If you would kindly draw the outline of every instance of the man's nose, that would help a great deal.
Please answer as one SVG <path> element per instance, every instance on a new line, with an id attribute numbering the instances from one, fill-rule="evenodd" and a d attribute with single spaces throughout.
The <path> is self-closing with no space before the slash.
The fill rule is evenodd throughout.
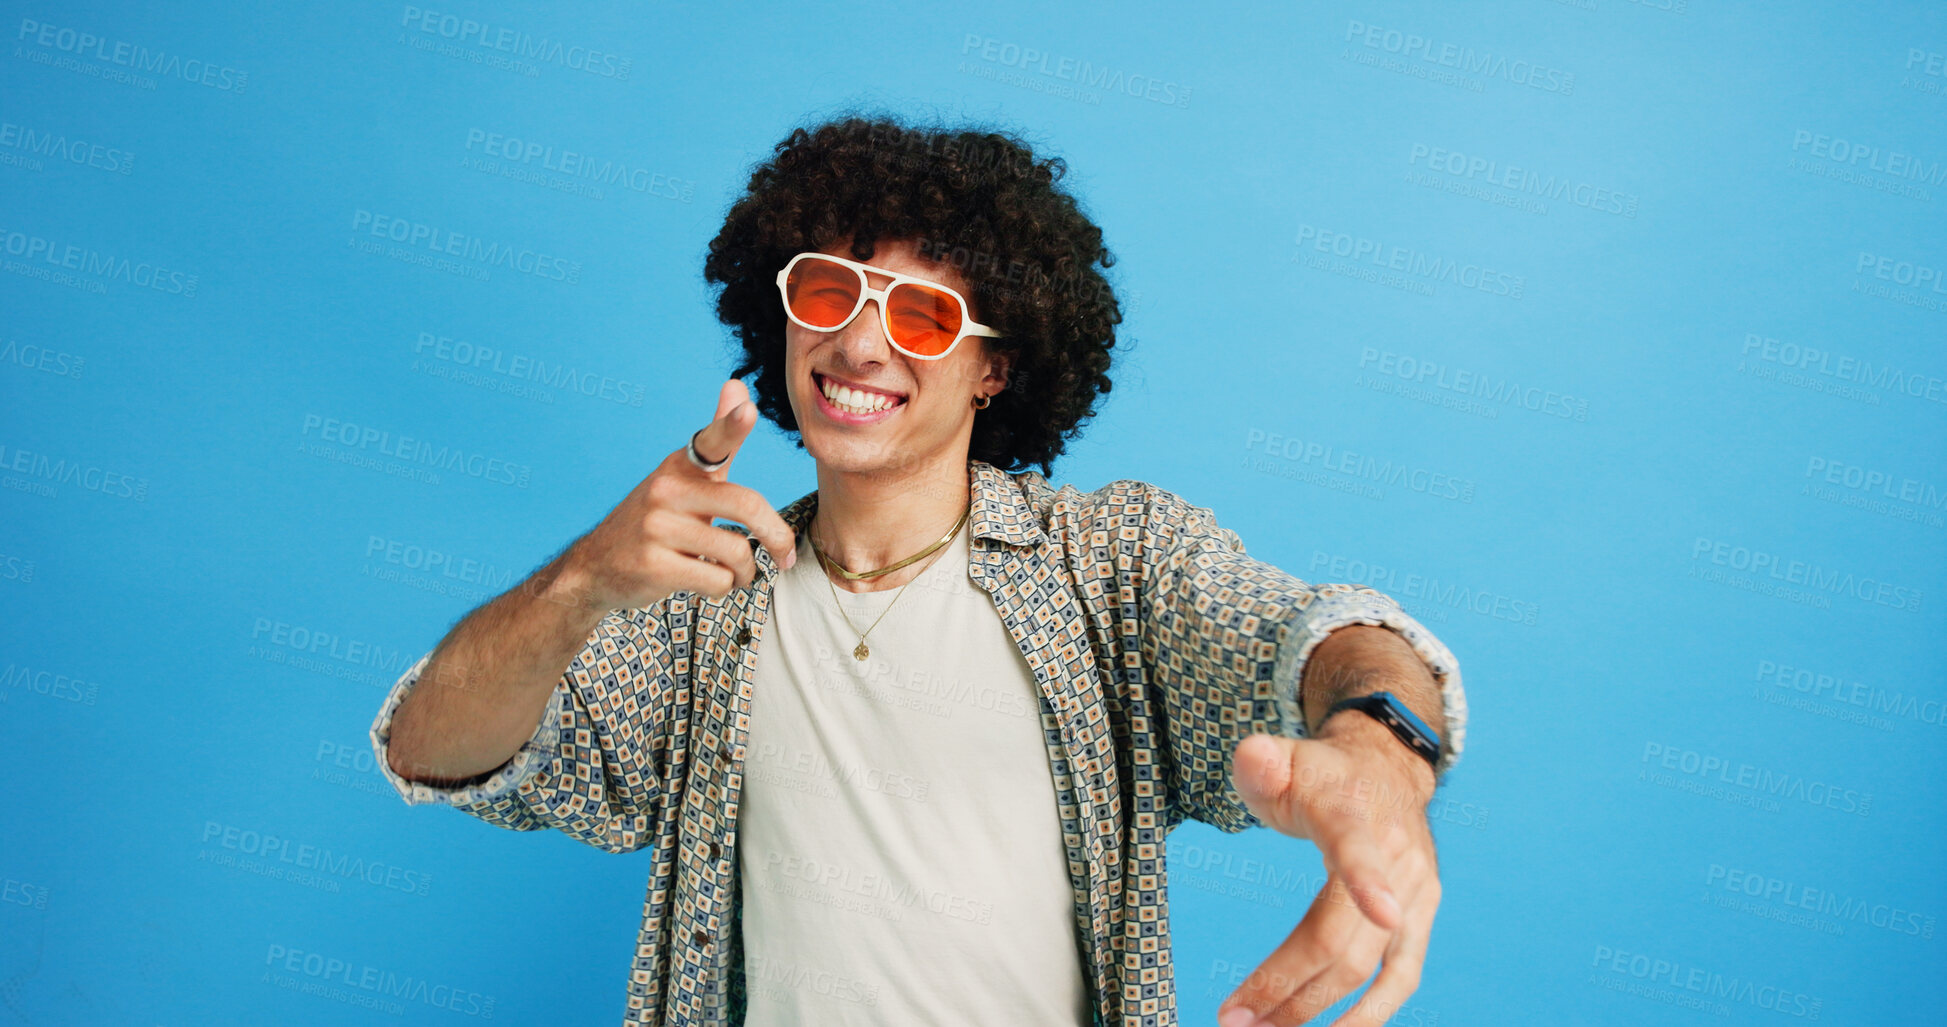
<path id="1" fill-rule="evenodd" d="M 891 348 L 885 336 L 878 298 L 868 298 L 854 319 L 840 331 L 835 345 L 848 362 L 854 366 L 869 363 L 883 363 L 890 358 Z"/>

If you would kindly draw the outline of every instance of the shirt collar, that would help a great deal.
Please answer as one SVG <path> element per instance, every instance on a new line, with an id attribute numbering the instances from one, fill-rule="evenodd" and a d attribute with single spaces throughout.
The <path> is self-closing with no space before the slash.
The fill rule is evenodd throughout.
<path id="1" fill-rule="evenodd" d="M 1011 546 L 1038 546 L 1046 540 L 1039 517 L 1025 495 L 1026 488 L 1041 478 L 1037 472 L 1025 472 L 1017 478 L 986 462 L 970 458 L 969 467 L 972 512 L 969 518 L 972 539 L 986 538 Z M 781 517 L 795 534 L 801 532 L 815 511 L 818 493 L 814 490 L 796 500 L 780 511 Z"/>

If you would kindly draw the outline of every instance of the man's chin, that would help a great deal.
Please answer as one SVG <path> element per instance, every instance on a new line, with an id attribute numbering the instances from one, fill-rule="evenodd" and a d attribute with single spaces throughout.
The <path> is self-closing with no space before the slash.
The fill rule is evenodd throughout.
<path id="1" fill-rule="evenodd" d="M 808 437 L 806 441 L 806 449 L 822 471 L 873 477 L 897 476 L 913 470 L 915 461 L 907 448 L 894 443 L 854 438 Z"/>
<path id="2" fill-rule="evenodd" d="M 823 469 L 853 472 L 874 470 L 887 463 L 891 454 L 883 443 L 845 436 L 840 432 L 822 431 L 805 434 L 806 450 Z"/>

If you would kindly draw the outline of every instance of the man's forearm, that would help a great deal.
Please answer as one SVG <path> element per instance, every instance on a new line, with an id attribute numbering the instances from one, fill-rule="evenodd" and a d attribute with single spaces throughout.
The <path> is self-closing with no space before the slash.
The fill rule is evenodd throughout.
<path id="1" fill-rule="evenodd" d="M 1424 661 L 1406 640 L 1388 628 L 1369 625 L 1350 625 L 1333 631 L 1311 651 L 1301 681 L 1300 698 L 1308 730 L 1319 735 L 1318 724 L 1332 705 L 1341 699 L 1388 690 L 1427 724 L 1445 745 L 1448 731 L 1440 686 Z M 1423 780 L 1430 796 L 1435 777 L 1423 759 L 1411 753 L 1385 728 L 1369 718 L 1349 710 L 1330 719 L 1321 734 L 1369 741 L 1390 755 L 1395 748 L 1419 765 L 1414 776 Z"/>
<path id="2" fill-rule="evenodd" d="M 406 779 L 438 784 L 465 780 L 501 767 L 533 735 L 556 684 L 608 611 L 594 599 L 572 564 L 572 546 L 521 583 L 472 612 L 439 643 L 411 692 L 394 713 L 388 754 L 392 769 Z"/>

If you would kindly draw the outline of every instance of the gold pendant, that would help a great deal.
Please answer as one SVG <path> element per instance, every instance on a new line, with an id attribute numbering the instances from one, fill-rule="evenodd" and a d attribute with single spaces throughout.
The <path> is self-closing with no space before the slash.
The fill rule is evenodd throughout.
<path id="1" fill-rule="evenodd" d="M 852 652 L 856 660 L 863 661 L 867 660 L 870 654 L 870 650 L 862 639 Z"/>

